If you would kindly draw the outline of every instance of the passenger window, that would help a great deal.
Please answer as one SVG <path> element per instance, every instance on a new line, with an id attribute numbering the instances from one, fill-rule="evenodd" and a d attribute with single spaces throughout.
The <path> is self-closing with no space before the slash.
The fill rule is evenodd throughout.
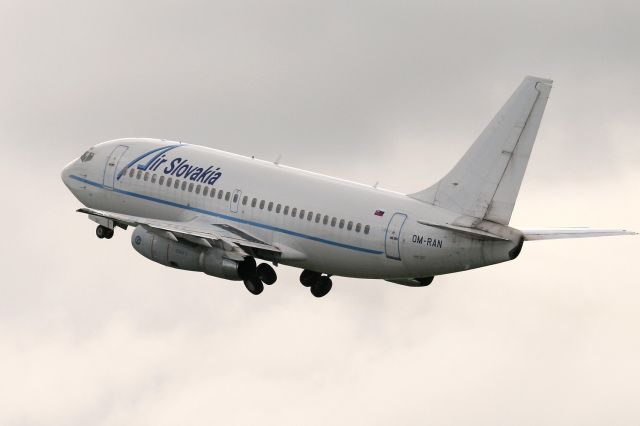
<path id="1" fill-rule="evenodd" d="M 281 209 L 282 205 L 281 207 L 281 204 L 277 204 L 276 209 L 276 213 L 280 213 Z"/>
<path id="2" fill-rule="evenodd" d="M 133 178 L 135 171 L 132 167 L 129 171 L 129 177 L 132 178 Z"/>
<path id="3" fill-rule="evenodd" d="M 210 191 L 210 198 L 214 198 L 216 193 L 216 192 L 215 188 L 211 188 Z"/>
<path id="4" fill-rule="evenodd" d="M 296 217 L 297 212 L 297 208 L 295 207 L 293 207 L 291 211 L 291 215 L 292 217 Z"/>
<path id="5" fill-rule="evenodd" d="M 138 170 L 136 177 L 139 180 L 140 179 L 142 175 L 142 171 L 140 170 Z"/>
<path id="6" fill-rule="evenodd" d="M 284 215 L 288 215 L 289 210 L 289 206 L 285 206 L 283 212 Z"/>
<path id="7" fill-rule="evenodd" d="M 364 228 L 364 234 L 369 234 L 370 228 L 369 224 L 368 226 L 367 224 Z"/>
<path id="8" fill-rule="evenodd" d="M 361 230 L 361 223 L 357 223 L 356 226 L 355 230 L 358 234 Z"/>
<path id="9" fill-rule="evenodd" d="M 149 177 L 149 172 L 145 172 L 144 176 L 144 180 L 145 182 L 148 181 Z"/>
<path id="10" fill-rule="evenodd" d="M 192 181 L 190 184 L 189 182 L 188 190 L 189 192 L 193 192 L 194 184 Z M 186 184 L 186 181 L 185 182 Z"/>
<path id="11" fill-rule="evenodd" d="M 337 218 L 336 217 L 332 217 L 331 223 L 331 227 L 335 227 L 337 220 Z"/>
<path id="12" fill-rule="evenodd" d="M 308 212 L 307 219 L 308 221 L 312 221 L 313 216 L 313 212 L 309 211 L 311 212 Z"/>
<path id="13" fill-rule="evenodd" d="M 244 196 L 242 201 L 242 205 L 246 205 L 248 200 L 248 197 L 246 196 Z"/>
<path id="14" fill-rule="evenodd" d="M 261 210 L 264 209 L 265 204 L 265 200 L 261 200 L 259 206 L 259 207 Z"/>
<path id="15" fill-rule="evenodd" d="M 199 184 L 197 185 L 195 190 L 196 194 L 200 194 L 201 189 L 201 185 Z"/>
<path id="16" fill-rule="evenodd" d="M 159 185 L 163 185 L 164 183 L 165 176 L 164 178 L 164 176 L 160 176 L 159 181 L 158 180 Z"/>
<path id="17" fill-rule="evenodd" d="M 327 225 L 328 223 L 329 216 L 327 215 L 325 215 L 323 219 L 323 225 Z"/>
<path id="18" fill-rule="evenodd" d="M 209 187 L 207 186 L 206 185 L 203 189 L 202 195 L 205 196 L 207 196 L 208 195 Z"/>
<path id="19" fill-rule="evenodd" d="M 229 192 L 227 192 L 225 196 L 225 201 L 229 201 L 230 199 L 231 193 Z"/>
<path id="20" fill-rule="evenodd" d="M 251 207 L 256 207 L 257 202 L 257 198 L 254 197 L 252 200 L 251 205 Z"/>
<path id="21" fill-rule="evenodd" d="M 187 181 L 185 180 L 183 181 L 182 182 L 181 189 L 184 191 L 186 189 L 187 185 Z"/>
<path id="22" fill-rule="evenodd" d="M 315 223 L 319 223 L 321 218 L 321 214 L 319 213 L 317 213 L 315 219 Z"/>
<path id="23" fill-rule="evenodd" d="M 223 195 L 224 195 L 224 191 L 220 190 L 218 190 L 218 197 L 216 198 L 221 199 L 222 199 Z"/>
<path id="24" fill-rule="evenodd" d="M 299 214 L 299 218 L 302 219 L 304 219 L 305 214 L 305 210 L 303 209 L 301 210 L 300 210 Z"/>
<path id="25" fill-rule="evenodd" d="M 345 220 L 343 219 L 341 219 L 339 223 L 339 228 L 342 229 L 343 229 L 345 224 Z"/>
<path id="26" fill-rule="evenodd" d="M 236 192 L 236 194 L 234 194 L 233 201 L 233 203 L 236 203 L 238 200 L 239 196 Z"/>
<path id="27" fill-rule="evenodd" d="M 349 221 L 347 225 L 347 230 L 351 231 L 353 227 L 353 222 L 351 221 Z"/>
<path id="28" fill-rule="evenodd" d="M 180 184 L 180 183 L 179 179 L 176 179 L 174 183 L 174 188 L 177 189 L 179 188 Z"/>
<path id="29" fill-rule="evenodd" d="M 156 174 L 153 174 L 151 177 L 151 183 L 155 183 L 156 182 L 156 178 L 157 178 Z"/>
<path id="30" fill-rule="evenodd" d="M 268 211 L 272 211 L 273 207 L 273 202 L 269 202 L 268 207 Z"/>
<path id="31" fill-rule="evenodd" d="M 171 187 L 172 182 L 172 178 L 170 177 L 168 178 L 166 183 L 167 187 Z"/>

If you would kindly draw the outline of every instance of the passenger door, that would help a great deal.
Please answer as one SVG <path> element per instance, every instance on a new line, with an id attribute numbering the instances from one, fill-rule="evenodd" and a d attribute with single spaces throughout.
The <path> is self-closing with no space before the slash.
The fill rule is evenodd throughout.
<path id="1" fill-rule="evenodd" d="M 400 247 L 400 236 L 402 228 L 407 218 L 407 215 L 402 213 L 395 213 L 392 217 L 388 225 L 385 235 L 385 253 L 388 258 L 396 260 L 401 260 Z"/>
<path id="2" fill-rule="evenodd" d="M 119 145 L 113 150 L 106 162 L 103 177 L 103 186 L 108 189 L 113 189 L 115 182 L 118 165 L 121 158 L 127 150 L 128 146 L 123 145 Z"/>

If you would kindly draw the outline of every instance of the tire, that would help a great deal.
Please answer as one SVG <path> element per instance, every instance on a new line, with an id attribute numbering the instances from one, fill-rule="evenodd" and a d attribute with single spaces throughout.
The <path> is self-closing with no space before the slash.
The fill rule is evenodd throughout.
<path id="1" fill-rule="evenodd" d="M 277 275 L 275 271 L 268 263 L 262 263 L 257 266 L 256 272 L 258 276 L 263 283 L 267 285 L 271 285 L 275 283 L 277 279 Z"/>
<path id="2" fill-rule="evenodd" d="M 330 278 L 326 276 L 322 276 L 318 281 L 311 286 L 311 291 L 312 295 L 318 298 L 324 297 L 327 293 L 328 294 L 332 287 L 332 282 Z"/>
<path id="3" fill-rule="evenodd" d="M 114 234 L 114 230 L 107 228 L 106 229 L 106 233 L 104 237 L 106 239 L 110 239 L 112 238 Z"/>
<path id="4" fill-rule="evenodd" d="M 264 290 L 264 286 L 261 280 L 256 277 L 253 278 L 245 279 L 244 282 L 245 286 L 250 293 L 254 295 L 258 295 L 259 294 Z"/>
<path id="5" fill-rule="evenodd" d="M 321 275 L 317 272 L 312 271 L 308 270 L 303 270 L 300 276 L 300 281 L 303 286 L 308 287 L 312 286 L 313 284 L 319 280 L 320 276 Z"/>
<path id="6" fill-rule="evenodd" d="M 99 225 L 96 229 L 96 236 L 100 239 L 102 239 L 106 237 L 106 234 L 107 228 L 106 228 L 101 225 Z"/>

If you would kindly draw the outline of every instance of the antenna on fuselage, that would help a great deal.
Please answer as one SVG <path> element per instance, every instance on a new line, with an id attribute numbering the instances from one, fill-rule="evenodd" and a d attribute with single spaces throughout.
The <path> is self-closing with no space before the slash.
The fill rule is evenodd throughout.
<path id="1" fill-rule="evenodd" d="M 276 159 L 273 163 L 275 165 L 279 165 L 280 163 L 281 157 L 282 159 L 282 154 L 278 154 L 277 158 Z"/>

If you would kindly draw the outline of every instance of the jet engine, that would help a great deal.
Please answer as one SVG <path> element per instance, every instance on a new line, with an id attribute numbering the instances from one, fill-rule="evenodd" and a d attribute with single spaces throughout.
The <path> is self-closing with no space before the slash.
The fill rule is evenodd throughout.
<path id="1" fill-rule="evenodd" d="M 179 269 L 204 272 L 209 275 L 230 280 L 242 280 L 256 275 L 256 264 L 254 259 L 249 257 L 241 261 L 230 260 L 224 257 L 224 251 L 218 248 L 210 248 L 184 241 L 174 241 L 147 230 L 139 225 L 132 234 L 131 244 L 137 252 L 149 259 L 163 265 Z"/>

